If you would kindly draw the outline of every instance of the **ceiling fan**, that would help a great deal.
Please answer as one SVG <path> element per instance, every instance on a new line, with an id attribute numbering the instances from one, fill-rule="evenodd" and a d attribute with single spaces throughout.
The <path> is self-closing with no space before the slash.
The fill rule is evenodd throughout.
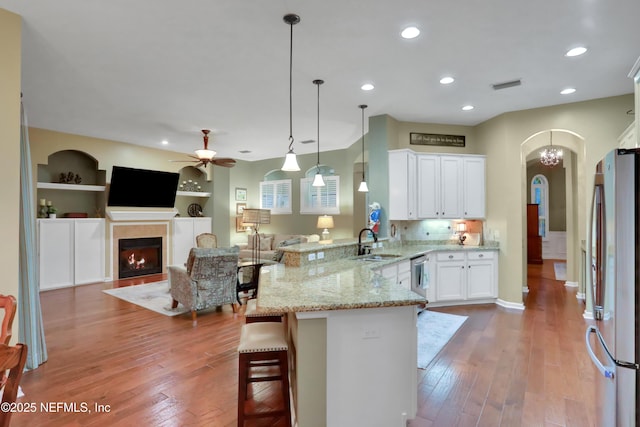
<path id="1" fill-rule="evenodd" d="M 195 167 L 206 166 L 210 163 L 214 165 L 226 167 L 231 167 L 235 166 L 236 160 L 231 158 L 215 158 L 216 152 L 208 149 L 208 144 L 210 129 L 202 129 L 203 136 L 204 148 L 202 149 L 195 150 L 195 155 L 188 156 L 196 160 L 175 160 L 175 162 L 192 162 L 197 163 Z"/>

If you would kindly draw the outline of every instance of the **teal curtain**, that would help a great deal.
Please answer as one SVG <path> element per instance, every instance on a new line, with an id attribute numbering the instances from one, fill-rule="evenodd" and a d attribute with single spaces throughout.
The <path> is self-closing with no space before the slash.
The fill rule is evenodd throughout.
<path id="1" fill-rule="evenodd" d="M 38 269 L 37 265 L 36 220 L 34 201 L 32 172 L 27 122 L 24 107 L 21 102 L 21 136 L 20 146 L 21 156 L 20 179 L 21 186 L 20 199 L 20 261 L 18 301 L 19 307 L 19 342 L 26 344 L 28 348 L 28 354 L 26 364 L 26 369 L 34 369 L 46 361 L 48 357 L 46 347 L 40 302 Z"/>

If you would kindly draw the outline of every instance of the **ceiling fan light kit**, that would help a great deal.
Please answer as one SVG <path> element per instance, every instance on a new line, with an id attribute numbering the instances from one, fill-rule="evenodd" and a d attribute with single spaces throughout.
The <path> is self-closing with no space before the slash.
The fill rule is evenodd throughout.
<path id="1" fill-rule="evenodd" d="M 289 149 L 286 155 L 284 164 L 281 169 L 283 171 L 299 171 L 300 168 L 297 162 L 296 154 L 293 150 L 294 139 L 292 133 L 292 71 L 293 37 L 293 25 L 294 25 L 300 22 L 300 17 L 295 14 L 288 14 L 283 17 L 285 22 L 290 26 L 290 37 L 289 68 L 289 122 L 290 126 L 289 145 Z"/>
<path id="2" fill-rule="evenodd" d="M 195 156 L 189 156 L 196 160 L 186 160 L 184 161 L 197 163 L 195 166 L 196 168 L 205 167 L 210 163 L 214 165 L 225 167 L 231 167 L 235 166 L 236 160 L 231 158 L 215 158 L 216 151 L 208 149 L 208 144 L 209 138 L 208 136 L 211 131 L 208 129 L 202 129 L 203 137 L 203 149 L 199 149 L 195 150 Z"/>

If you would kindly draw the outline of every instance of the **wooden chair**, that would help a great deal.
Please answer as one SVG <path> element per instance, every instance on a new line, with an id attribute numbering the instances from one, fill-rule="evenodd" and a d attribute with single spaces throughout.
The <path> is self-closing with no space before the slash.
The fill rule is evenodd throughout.
<path id="1" fill-rule="evenodd" d="M 0 295 L 0 308 L 4 308 L 4 316 L 0 328 L 0 342 L 8 345 L 11 339 L 12 333 L 12 323 L 14 319 L 16 311 L 17 303 L 15 298 L 11 295 Z"/>
<path id="2" fill-rule="evenodd" d="M 197 247 L 202 248 L 217 248 L 217 235 L 210 233 L 200 233 L 196 238 L 196 243 Z"/>
<path id="3" fill-rule="evenodd" d="M 2 394 L 2 405 L 10 404 L 15 402 L 17 397 L 19 385 L 27 358 L 27 346 L 24 344 L 16 344 L 16 346 L 10 346 L 0 343 L 0 372 L 4 372 L 8 370 L 9 374 L 3 384 L 4 388 Z M 0 427 L 4 427 L 9 426 L 11 418 L 12 411 L 0 411 Z"/>

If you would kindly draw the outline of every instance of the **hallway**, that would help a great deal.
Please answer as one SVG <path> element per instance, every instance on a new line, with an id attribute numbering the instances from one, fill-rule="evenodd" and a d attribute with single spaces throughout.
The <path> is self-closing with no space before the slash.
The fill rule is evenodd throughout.
<path id="1" fill-rule="evenodd" d="M 412 427 L 453 426 L 594 426 L 592 383 L 597 371 L 590 361 L 584 345 L 584 334 L 587 323 L 582 316 L 585 304 L 575 298 L 577 288 L 565 288 L 564 283 L 555 279 L 553 260 L 545 260 L 541 265 L 529 265 L 528 274 L 529 293 L 525 297 L 525 311 L 521 312 L 503 309 L 493 305 L 448 307 L 434 310 L 470 316 L 460 330 L 426 370 L 419 372 L 419 401 L 418 418 L 408 424 Z"/>

